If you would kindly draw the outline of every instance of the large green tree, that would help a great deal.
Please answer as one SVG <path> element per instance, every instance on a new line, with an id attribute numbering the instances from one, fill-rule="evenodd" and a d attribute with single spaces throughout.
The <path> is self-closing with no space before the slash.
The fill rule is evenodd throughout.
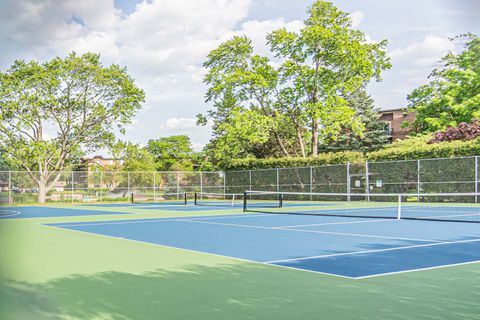
<path id="1" fill-rule="evenodd" d="M 304 27 L 298 32 L 290 32 L 285 29 L 275 30 L 266 36 L 272 53 L 278 60 L 272 63 L 268 58 L 253 54 L 251 42 L 247 37 L 234 37 L 210 52 L 204 65 L 208 70 L 204 80 L 209 87 L 206 96 L 206 101 L 214 103 L 214 108 L 205 115 L 199 115 L 199 123 L 205 124 L 209 118 L 213 119 L 214 145 L 227 146 L 233 143 L 231 138 L 237 137 L 237 148 L 241 157 L 249 154 L 248 145 L 253 146 L 259 144 L 270 145 L 269 142 L 274 141 L 284 156 L 297 155 L 317 155 L 319 142 L 333 139 L 346 126 L 350 127 L 355 133 L 360 134 L 364 130 L 364 126 L 346 99 L 347 95 L 364 86 L 373 78 L 380 80 L 381 71 L 391 66 L 384 50 L 387 41 L 368 43 L 363 33 L 351 28 L 351 21 L 348 14 L 339 10 L 329 2 L 317 1 L 308 9 L 308 17 L 304 22 Z M 254 122 L 257 130 L 237 130 Z M 218 153 L 226 153 L 228 148 L 217 150 Z M 219 143 L 223 139 L 229 143 Z"/>
<path id="2" fill-rule="evenodd" d="M 455 127 L 462 122 L 470 122 L 476 118 L 480 118 L 480 38 L 474 34 L 469 34 L 452 39 L 452 41 L 460 39 L 466 40 L 464 49 L 460 54 L 449 53 L 442 60 L 443 65 L 432 72 L 429 77 L 432 79 L 428 84 L 421 86 L 412 91 L 408 96 L 409 104 L 409 108 L 416 113 L 416 119 L 408 125 L 417 132 L 432 132 L 444 129 L 449 126 Z"/>
<path id="3" fill-rule="evenodd" d="M 38 199 L 40 203 L 45 202 L 47 192 L 53 187 L 69 164 L 84 151 L 90 151 L 111 145 L 114 141 L 114 130 L 124 131 L 124 125 L 129 124 L 144 99 L 144 92 L 135 86 L 133 79 L 127 74 L 126 69 L 117 65 L 103 66 L 99 55 L 89 53 L 79 56 L 73 53 L 65 58 L 55 58 L 42 64 L 35 61 L 16 61 L 5 73 L 0 73 L 0 143 L 3 147 L 7 161 L 24 169 L 38 186 Z"/>
<path id="4" fill-rule="evenodd" d="M 192 159 L 193 153 L 192 145 L 189 137 L 185 135 L 173 135 L 175 136 L 164 137 L 154 140 L 149 140 L 146 148 L 150 154 L 154 157 L 157 170 L 163 171 L 176 170 L 192 170 L 193 166 Z"/>
<path id="5" fill-rule="evenodd" d="M 374 101 L 372 97 L 368 95 L 364 89 L 360 89 L 348 95 L 346 98 L 348 105 L 354 109 L 356 114 L 365 127 L 365 132 L 361 136 L 348 127 L 344 127 L 334 140 L 327 141 L 319 146 L 319 150 L 324 151 L 336 151 L 345 150 L 364 151 L 364 152 L 377 150 L 381 148 L 386 144 L 389 143 L 389 136 L 384 123 L 379 120 L 380 115 L 374 105 Z"/>

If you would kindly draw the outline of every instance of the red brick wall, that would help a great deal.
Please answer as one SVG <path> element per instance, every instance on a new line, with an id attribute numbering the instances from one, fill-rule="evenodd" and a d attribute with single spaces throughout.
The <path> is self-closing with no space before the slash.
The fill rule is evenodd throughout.
<path id="1" fill-rule="evenodd" d="M 406 121 L 412 121 L 415 117 L 415 112 L 407 112 L 400 110 L 388 110 L 386 111 L 382 111 L 381 114 L 380 121 L 389 122 L 391 127 L 391 132 L 392 142 L 398 139 L 402 139 L 409 135 L 411 131 L 410 129 L 402 128 L 402 123 Z"/>

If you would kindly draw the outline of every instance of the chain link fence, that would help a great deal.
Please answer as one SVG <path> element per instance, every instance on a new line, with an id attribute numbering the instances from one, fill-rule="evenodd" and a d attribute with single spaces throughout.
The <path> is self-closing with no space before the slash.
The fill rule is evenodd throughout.
<path id="1" fill-rule="evenodd" d="M 52 174 L 52 178 L 46 183 L 52 185 L 46 196 L 46 202 L 96 202 L 129 201 L 132 194 L 153 198 L 164 194 L 188 192 L 225 192 L 225 176 L 223 172 L 194 172 L 186 171 L 164 172 L 133 172 L 111 171 L 65 171 L 60 174 L 60 178 L 56 181 L 52 180 L 56 172 Z M 26 204 L 38 202 L 38 186 L 34 180 L 39 178 L 37 173 L 28 173 L 24 171 L 0 171 L 0 204 Z"/>
<path id="2" fill-rule="evenodd" d="M 132 193 L 153 197 L 167 193 L 196 192 L 227 193 L 240 194 L 247 190 L 298 192 L 339 193 L 346 193 L 353 197 L 357 194 L 384 193 L 477 193 L 479 189 L 478 165 L 478 156 L 473 157 L 373 162 L 353 163 L 306 167 L 248 170 L 223 172 L 194 172 L 190 171 L 160 172 L 87 171 L 65 171 L 53 185 L 47 196 L 47 202 L 82 202 L 127 201 Z M 0 171 L 0 204 L 24 204 L 37 203 L 38 187 L 30 175 L 23 171 Z"/>
<path id="3" fill-rule="evenodd" d="M 233 171 L 225 173 L 226 193 L 241 193 L 245 190 L 297 192 L 346 193 L 353 197 L 357 194 L 384 193 L 477 193 L 479 189 L 478 164 L 478 156 L 473 157 L 395 161 L 352 163 L 337 165 L 328 165 L 313 167 L 286 168 Z"/>

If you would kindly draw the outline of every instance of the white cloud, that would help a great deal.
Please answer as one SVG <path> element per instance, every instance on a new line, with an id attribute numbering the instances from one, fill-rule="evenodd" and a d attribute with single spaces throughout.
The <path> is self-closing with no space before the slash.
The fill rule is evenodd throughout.
<path id="1" fill-rule="evenodd" d="M 352 21 L 352 26 L 354 27 L 358 27 L 361 23 L 365 16 L 363 12 L 359 11 L 356 11 L 352 13 L 351 12 L 350 17 Z"/>
<path id="2" fill-rule="evenodd" d="M 192 118 L 175 117 L 167 119 L 166 123 L 166 127 L 170 129 L 191 129 L 196 127 L 196 119 Z"/>
<path id="3" fill-rule="evenodd" d="M 421 42 L 414 42 L 404 47 L 397 48 L 391 51 L 388 55 L 394 60 L 408 60 L 422 66 L 429 65 L 437 61 L 449 51 L 454 49 L 454 45 L 447 37 L 443 37 L 432 35 L 426 35 Z"/>

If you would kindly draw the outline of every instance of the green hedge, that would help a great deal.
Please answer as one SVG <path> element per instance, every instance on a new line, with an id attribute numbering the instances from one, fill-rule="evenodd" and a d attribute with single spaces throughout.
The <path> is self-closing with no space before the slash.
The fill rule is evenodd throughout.
<path id="1" fill-rule="evenodd" d="M 368 153 L 366 156 L 368 160 L 376 161 L 387 160 L 410 160 L 430 158 L 446 158 L 470 156 L 480 155 L 480 139 L 478 139 L 467 141 L 457 141 L 427 144 L 426 142 L 429 137 L 422 137 L 406 139 L 393 144 L 384 149 Z"/>
<path id="2" fill-rule="evenodd" d="M 299 167 L 316 166 L 331 164 L 340 164 L 349 162 L 353 163 L 365 161 L 364 155 L 360 152 L 343 151 L 341 152 L 333 152 L 323 153 L 315 157 L 296 157 L 274 158 L 270 158 L 258 159 L 254 158 L 236 159 L 229 162 L 223 165 L 222 168 L 227 171 L 242 170 L 268 168 Z"/>
<path id="3" fill-rule="evenodd" d="M 376 151 L 365 154 L 358 152 L 347 151 L 323 153 L 315 157 L 303 157 L 270 158 L 258 159 L 254 158 L 236 159 L 222 165 L 222 169 L 226 171 L 244 170 L 268 168 L 300 167 L 317 166 L 332 164 L 359 163 L 368 160 L 372 161 L 399 160 L 410 160 L 434 158 L 449 158 L 480 155 L 480 139 L 468 141 L 458 141 L 429 144 L 427 143 L 431 138 L 430 134 L 425 136 L 413 137 L 398 141 L 381 150 Z"/>

